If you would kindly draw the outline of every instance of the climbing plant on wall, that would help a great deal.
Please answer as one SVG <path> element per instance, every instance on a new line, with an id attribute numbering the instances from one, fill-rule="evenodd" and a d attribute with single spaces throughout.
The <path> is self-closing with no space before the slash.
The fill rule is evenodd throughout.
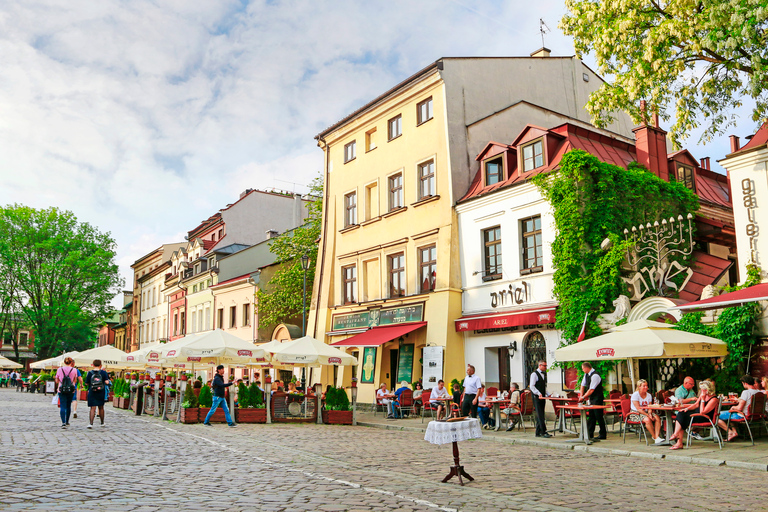
<path id="1" fill-rule="evenodd" d="M 697 196 L 682 184 L 664 181 L 637 164 L 631 163 L 627 169 L 602 162 L 595 157 L 581 150 L 572 150 L 564 156 L 557 172 L 535 176 L 534 182 L 551 206 L 556 234 L 552 249 L 554 273 L 554 295 L 559 303 L 555 327 L 561 331 L 564 345 L 574 343 L 580 332 L 585 316 L 588 312 L 587 337 L 597 336 L 602 333 L 595 320 L 598 314 L 612 309 L 611 303 L 619 294 L 626 294 L 626 287 L 621 280 L 621 264 L 629 244 L 624 238 L 623 231 L 636 225 L 695 212 L 699 207 Z M 601 249 L 601 243 L 608 238 L 612 243 L 608 249 Z"/>

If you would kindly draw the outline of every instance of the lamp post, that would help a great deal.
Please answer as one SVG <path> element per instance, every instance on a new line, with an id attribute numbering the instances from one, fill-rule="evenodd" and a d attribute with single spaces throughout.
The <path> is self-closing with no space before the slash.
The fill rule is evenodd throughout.
<path id="1" fill-rule="evenodd" d="M 309 254 L 305 252 L 301 257 L 301 264 L 303 271 L 303 289 L 302 312 L 302 337 L 306 335 L 306 283 L 307 271 L 309 267 Z M 302 388 L 305 394 L 307 393 L 306 384 L 306 367 L 303 367 L 301 380 Z"/>

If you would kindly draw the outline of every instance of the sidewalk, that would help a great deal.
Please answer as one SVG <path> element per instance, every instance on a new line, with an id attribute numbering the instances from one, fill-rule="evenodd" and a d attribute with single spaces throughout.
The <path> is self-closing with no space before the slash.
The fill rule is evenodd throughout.
<path id="1" fill-rule="evenodd" d="M 690 449 L 672 451 L 666 446 L 645 445 L 644 441 L 639 441 L 636 434 L 628 431 L 625 444 L 619 433 L 612 433 L 613 426 L 608 423 L 608 439 L 588 446 L 582 443 L 568 443 L 576 436 L 551 431 L 553 421 L 548 421 L 549 433 L 555 435 L 549 439 L 536 438 L 532 427 L 526 422 L 526 432 L 517 429 L 507 433 L 504 426 L 497 432 L 490 430 L 483 430 L 483 440 L 487 441 L 544 447 L 563 450 L 587 451 L 594 453 L 667 460 L 673 462 L 714 466 L 726 465 L 732 467 L 768 472 L 768 436 L 760 429 L 762 436 L 755 438 L 755 445 L 741 437 L 730 443 L 724 443 L 723 449 L 719 450 L 717 442 L 692 440 Z M 430 418 L 425 416 L 423 424 L 420 417 L 395 420 L 387 420 L 382 413 L 361 412 L 357 411 L 357 425 L 383 429 L 425 432 Z"/>

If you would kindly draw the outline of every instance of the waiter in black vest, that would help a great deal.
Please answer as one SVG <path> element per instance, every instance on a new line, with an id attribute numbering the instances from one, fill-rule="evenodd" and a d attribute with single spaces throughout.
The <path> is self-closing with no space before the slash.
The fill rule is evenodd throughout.
<path id="1" fill-rule="evenodd" d="M 582 369 L 585 375 L 582 381 L 580 403 L 589 400 L 591 405 L 604 405 L 604 398 L 602 380 L 589 363 L 585 361 L 582 365 Z M 587 433 L 590 440 L 594 441 L 607 439 L 607 432 L 603 409 L 595 409 L 589 411 L 589 416 L 587 426 Z M 595 425 L 599 423 L 599 438 L 594 438 Z"/>
<path id="2" fill-rule="evenodd" d="M 547 433 L 545 415 L 545 410 L 546 400 L 540 397 L 549 396 L 546 391 L 547 379 L 547 365 L 546 361 L 542 360 L 538 362 L 538 369 L 531 374 L 529 383 L 529 387 L 533 395 L 533 401 L 537 417 L 536 432 L 536 437 L 550 438 L 552 436 Z"/>

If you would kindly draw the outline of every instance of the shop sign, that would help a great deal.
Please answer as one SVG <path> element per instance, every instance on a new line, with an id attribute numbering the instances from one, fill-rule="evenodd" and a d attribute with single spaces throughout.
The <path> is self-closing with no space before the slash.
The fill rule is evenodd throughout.
<path id="1" fill-rule="evenodd" d="M 596 350 L 596 357 L 613 357 L 616 351 L 612 348 L 601 348 Z"/>
<path id="2" fill-rule="evenodd" d="M 756 210 L 758 206 L 756 198 L 756 189 L 754 180 L 745 177 L 742 181 L 743 204 L 747 211 L 748 222 L 745 228 L 749 242 L 748 247 L 751 262 L 758 264 L 758 250 L 757 246 L 759 230 L 757 219 L 757 214 Z"/>
<path id="3" fill-rule="evenodd" d="M 416 304 L 416 305 L 379 309 L 374 309 L 362 312 L 337 315 L 333 316 L 332 330 L 339 330 L 361 328 L 365 328 L 423 321 L 423 304 Z"/>
<path id="4" fill-rule="evenodd" d="M 361 377 L 361 383 L 373 383 L 374 381 L 376 357 L 376 347 L 364 347 L 363 365 L 363 369 Z"/>
<path id="5" fill-rule="evenodd" d="M 512 306 L 527 303 L 531 300 L 530 293 L 530 283 L 523 281 L 509 284 L 508 287 L 494 292 L 490 292 L 491 308 Z"/>
<path id="6" fill-rule="evenodd" d="M 397 384 L 403 381 L 410 383 L 412 378 L 412 374 L 414 355 L 414 349 L 415 345 L 411 344 L 401 345 L 399 349 L 398 358 Z"/>

